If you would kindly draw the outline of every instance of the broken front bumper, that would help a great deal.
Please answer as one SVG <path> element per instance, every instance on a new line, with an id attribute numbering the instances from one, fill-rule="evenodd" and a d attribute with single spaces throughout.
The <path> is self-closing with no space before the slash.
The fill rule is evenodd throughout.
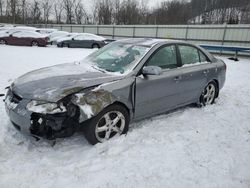
<path id="1" fill-rule="evenodd" d="M 31 124 L 31 116 L 32 112 L 27 111 L 26 108 L 27 103 L 28 105 L 29 100 L 22 99 L 21 101 L 14 101 L 13 97 L 8 95 L 7 96 L 5 100 L 5 108 L 10 120 L 14 125 L 17 129 L 25 133 L 30 134 L 30 129 L 29 131 Z"/>
<path id="2" fill-rule="evenodd" d="M 62 113 L 54 114 L 42 114 L 36 113 L 29 111 L 26 107 L 30 100 L 24 99 L 15 94 L 8 90 L 5 101 L 5 108 L 10 120 L 17 129 L 23 133 L 45 138 L 49 139 L 53 139 L 55 138 L 71 136 L 76 131 L 78 127 L 78 123 L 74 117 L 69 117 L 66 112 Z"/>

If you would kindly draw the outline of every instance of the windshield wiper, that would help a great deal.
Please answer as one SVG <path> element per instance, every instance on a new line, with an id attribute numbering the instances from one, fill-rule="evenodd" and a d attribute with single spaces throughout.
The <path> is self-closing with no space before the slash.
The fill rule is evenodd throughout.
<path id="1" fill-rule="evenodd" d="M 90 66 L 93 68 L 96 70 L 97 70 L 103 73 L 107 73 L 105 71 L 94 66 Z"/>

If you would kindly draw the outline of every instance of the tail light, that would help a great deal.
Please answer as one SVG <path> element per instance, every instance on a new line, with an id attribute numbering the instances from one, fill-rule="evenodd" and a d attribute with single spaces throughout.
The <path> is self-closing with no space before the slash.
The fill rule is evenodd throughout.
<path id="1" fill-rule="evenodd" d="M 219 61 L 223 63 L 224 66 L 223 66 L 225 70 L 227 70 L 227 66 L 225 62 L 226 61 L 221 60 L 223 59 L 218 59 Z"/>
<path id="2" fill-rule="evenodd" d="M 223 61 L 221 61 L 225 64 L 224 65 L 225 70 L 227 70 L 227 66 L 225 62 Z"/>

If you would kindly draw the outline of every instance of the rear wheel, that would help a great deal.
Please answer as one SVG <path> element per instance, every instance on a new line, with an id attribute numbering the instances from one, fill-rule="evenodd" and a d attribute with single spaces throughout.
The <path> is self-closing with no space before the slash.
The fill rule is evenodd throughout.
<path id="1" fill-rule="evenodd" d="M 3 45 L 7 44 L 7 43 L 4 39 L 0 39 L 0 44 Z"/>
<path id="2" fill-rule="evenodd" d="M 37 41 L 32 41 L 31 46 L 38 46 L 39 45 Z"/>
<path id="3" fill-rule="evenodd" d="M 66 47 L 70 48 L 70 45 L 65 43 L 62 43 L 62 47 Z"/>
<path id="4" fill-rule="evenodd" d="M 89 143 L 94 145 L 95 144 L 99 142 L 104 142 L 108 140 L 117 135 L 121 135 L 127 133 L 129 126 L 129 114 L 127 110 L 123 107 L 119 105 L 114 104 L 106 108 L 90 121 L 85 131 L 85 136 Z"/>
<path id="5" fill-rule="evenodd" d="M 209 83 L 205 88 L 202 93 L 200 97 L 200 104 L 204 106 L 213 104 L 216 98 L 218 92 L 218 88 L 215 82 L 213 81 Z"/>
<path id="6" fill-rule="evenodd" d="M 100 46 L 98 44 L 94 44 L 93 43 L 92 48 L 98 48 L 99 50 Z"/>

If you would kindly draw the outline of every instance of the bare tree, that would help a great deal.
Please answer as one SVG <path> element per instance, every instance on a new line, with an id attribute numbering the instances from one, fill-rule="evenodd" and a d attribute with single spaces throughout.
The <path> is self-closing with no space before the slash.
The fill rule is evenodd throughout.
<path id="1" fill-rule="evenodd" d="M 22 16 L 21 14 L 22 18 L 22 21 L 24 24 L 27 16 L 27 4 L 26 0 L 22 0 L 21 3 L 21 10 L 22 14 L 21 12 Z"/>
<path id="2" fill-rule="evenodd" d="M 56 23 L 58 24 L 62 22 L 62 14 L 64 9 L 62 0 L 58 0 L 54 2 L 54 10 L 56 19 Z"/>
<path id="3" fill-rule="evenodd" d="M 119 12 L 119 16 L 120 24 L 133 24 L 140 23 L 140 10 L 138 1 L 134 0 L 125 0 L 121 3 L 121 7 Z"/>
<path id="4" fill-rule="evenodd" d="M 113 8 L 113 4 L 111 0 L 100 0 L 96 2 L 95 9 L 95 14 L 96 20 L 98 24 L 112 24 Z"/>
<path id="5" fill-rule="evenodd" d="M 3 14 L 3 8 L 5 5 L 5 0 L 0 0 L 0 15 L 2 18 Z"/>
<path id="6" fill-rule="evenodd" d="M 41 16 L 42 14 L 40 9 L 40 5 L 38 1 L 39 0 L 35 0 L 31 3 L 30 10 L 30 17 L 33 24 L 38 24 L 41 20 Z"/>
<path id="7" fill-rule="evenodd" d="M 74 17 L 74 12 L 73 12 L 76 0 L 63 0 L 63 5 L 66 12 L 66 23 L 71 24 L 73 23 Z"/>
<path id="8" fill-rule="evenodd" d="M 114 3 L 114 7 L 113 16 L 114 22 L 113 20 L 114 24 L 119 24 L 119 14 L 121 6 L 121 0 L 116 0 Z"/>
<path id="9" fill-rule="evenodd" d="M 16 21 L 16 16 L 17 10 L 18 0 L 10 0 L 10 11 L 12 19 L 12 22 L 15 23 Z"/>
<path id="10" fill-rule="evenodd" d="M 43 16 L 44 23 L 47 25 L 49 20 L 49 16 L 50 16 L 53 5 L 52 1 L 50 0 L 43 0 L 42 2 Z"/>
<path id="11" fill-rule="evenodd" d="M 83 20 L 84 16 L 85 18 L 85 22 L 88 20 L 87 15 L 87 14 L 84 8 L 81 0 L 78 0 L 75 6 L 75 13 L 76 23 L 78 24 L 82 24 Z"/>
<path id="12" fill-rule="evenodd" d="M 142 24 L 148 24 L 149 21 L 148 20 L 149 9 L 148 8 L 148 0 L 140 0 L 139 5 L 140 22 Z"/>

